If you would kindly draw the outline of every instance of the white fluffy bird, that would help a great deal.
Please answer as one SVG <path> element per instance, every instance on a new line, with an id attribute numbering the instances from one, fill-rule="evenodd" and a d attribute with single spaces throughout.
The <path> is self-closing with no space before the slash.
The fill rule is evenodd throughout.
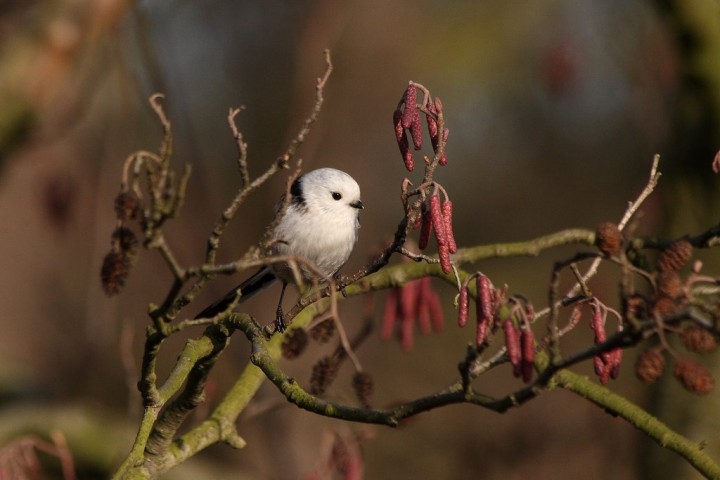
<path id="1" fill-rule="evenodd" d="M 307 261 L 317 269 L 317 274 L 298 263 L 298 269 L 304 280 L 309 281 L 319 273 L 323 280 L 330 278 L 346 263 L 356 243 L 360 226 L 358 213 L 363 207 L 357 182 L 347 173 L 331 168 L 321 168 L 304 174 L 297 178 L 290 187 L 291 199 L 284 215 L 272 233 L 272 255 L 291 256 Z M 277 279 L 282 282 L 282 289 L 276 313 L 276 329 L 282 332 L 285 328 L 282 306 L 283 297 L 288 283 L 295 283 L 294 275 L 288 263 L 276 263 L 262 268 L 252 276 L 226 294 L 223 298 L 203 310 L 196 318 L 211 317 L 225 310 L 240 292 L 240 303 Z"/>

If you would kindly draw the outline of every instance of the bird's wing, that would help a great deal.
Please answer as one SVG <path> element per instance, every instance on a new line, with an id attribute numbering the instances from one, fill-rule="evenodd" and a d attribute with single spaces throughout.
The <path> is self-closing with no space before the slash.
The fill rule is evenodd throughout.
<path id="1" fill-rule="evenodd" d="M 242 293 L 239 302 L 240 304 L 251 297 L 256 293 L 268 286 L 277 278 L 270 267 L 266 266 L 261 268 L 253 275 L 236 287 L 231 290 L 220 299 L 200 312 L 195 318 L 207 318 L 212 317 L 225 310 L 235 299 L 239 291 Z"/>

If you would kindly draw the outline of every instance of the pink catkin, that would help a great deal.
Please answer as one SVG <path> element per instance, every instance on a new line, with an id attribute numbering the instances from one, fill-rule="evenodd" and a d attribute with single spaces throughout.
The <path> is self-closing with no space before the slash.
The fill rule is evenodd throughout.
<path id="1" fill-rule="evenodd" d="M 410 82 L 406 90 L 405 95 L 405 105 L 402 118 L 402 126 L 405 128 L 410 128 L 415 116 L 417 112 L 417 90 L 415 84 L 412 82 Z"/>
<path id="2" fill-rule="evenodd" d="M 429 211 L 433 228 L 438 245 L 447 245 L 447 237 L 445 229 L 445 223 L 440 202 L 439 195 L 436 193 L 429 197 Z"/>
<path id="3" fill-rule="evenodd" d="M 408 171 L 412 172 L 414 168 L 414 158 L 412 152 L 409 147 L 409 141 L 405 130 L 402 125 L 402 119 L 403 113 L 396 109 L 393 116 L 393 120 L 396 138 L 403 160 Z"/>
<path id="4" fill-rule="evenodd" d="M 444 220 L 445 230 L 448 241 L 448 249 L 450 253 L 454 253 L 457 251 L 457 247 L 456 242 L 454 236 L 452 225 L 452 208 L 453 206 L 451 200 L 445 200 L 442 205 L 442 211 Z"/>
<path id="5" fill-rule="evenodd" d="M 515 375 L 518 376 L 520 372 L 519 370 L 521 359 L 521 353 L 520 336 L 518 330 L 514 324 L 513 320 L 510 318 L 504 319 L 503 327 L 505 338 L 505 343 L 509 359 L 512 366 L 513 366 Z"/>
<path id="6" fill-rule="evenodd" d="M 434 332 L 442 332 L 444 329 L 444 317 L 442 305 L 440 299 L 438 295 L 434 290 L 430 290 L 430 291 L 426 300 L 428 308 L 429 308 L 431 321 Z"/>
<path id="7" fill-rule="evenodd" d="M 478 319 L 477 324 L 476 333 L 476 337 L 475 342 L 478 347 L 482 345 L 487 338 L 487 334 L 489 327 L 489 320 L 485 319 Z"/>
<path id="8" fill-rule="evenodd" d="M 469 288 L 466 286 L 462 286 L 459 293 L 458 304 L 458 324 L 460 328 L 464 327 L 467 323 L 469 315 Z"/>
<path id="9" fill-rule="evenodd" d="M 388 340 L 392 337 L 395 329 L 395 325 L 398 319 L 399 289 L 394 288 L 389 291 L 385 306 L 381 331 L 381 339 Z"/>
<path id="10" fill-rule="evenodd" d="M 429 212 L 427 209 L 423 209 L 422 216 L 422 223 L 420 235 L 418 243 L 418 247 L 423 250 L 427 247 L 432 229 L 432 220 Z"/>
<path id="11" fill-rule="evenodd" d="M 400 340 L 402 347 L 406 352 L 410 352 L 412 350 L 414 343 L 413 333 L 414 331 L 414 318 L 404 316 L 401 321 Z"/>
<path id="12" fill-rule="evenodd" d="M 493 289 L 489 278 L 485 275 L 480 274 L 476 277 L 477 299 L 478 297 L 477 308 L 477 314 L 479 320 L 481 318 L 489 321 L 493 315 Z"/>
<path id="13" fill-rule="evenodd" d="M 438 254 L 443 273 L 448 274 L 452 269 L 451 264 L 447 233 L 445 227 L 445 221 L 442 213 L 442 209 L 440 203 L 439 195 L 434 194 L 429 197 L 429 207 L 432 225 L 438 245 Z"/>
<path id="14" fill-rule="evenodd" d="M 617 379 L 620 373 L 621 364 L 623 356 L 623 349 L 617 348 L 611 352 L 612 356 L 612 360 L 610 364 L 611 369 L 610 371 L 610 375 L 612 379 Z"/>
<path id="15" fill-rule="evenodd" d="M 431 277 L 424 277 L 418 280 L 418 290 L 416 300 L 417 321 L 421 334 L 426 335 L 432 331 L 431 320 L 431 315 L 429 305 L 429 298 L 432 293 L 431 284 Z"/>
<path id="16" fill-rule="evenodd" d="M 410 126 L 410 132 L 411 136 L 415 150 L 419 150 L 422 149 L 422 127 L 420 119 L 419 111 L 415 109 L 415 115 L 412 122 Z"/>

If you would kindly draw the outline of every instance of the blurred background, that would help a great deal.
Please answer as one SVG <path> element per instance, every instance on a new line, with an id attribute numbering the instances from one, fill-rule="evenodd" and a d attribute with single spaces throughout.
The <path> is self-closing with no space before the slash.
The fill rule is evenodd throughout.
<path id="1" fill-rule="evenodd" d="M 182 217 L 168 224 L 165 235 L 185 266 L 201 263 L 207 236 L 239 185 L 236 147 L 226 122 L 229 108 L 247 106 L 237 120 L 248 144 L 251 174 L 261 174 L 288 146 L 314 102 L 315 79 L 324 71 L 323 49 L 330 48 L 334 66 L 321 116 L 300 151 L 306 170 L 328 165 L 348 171 L 362 187 L 364 205 L 360 242 L 345 271 L 361 266 L 389 237 L 403 214 L 398 192 L 405 172 L 389 119 L 409 79 L 423 84 L 443 100 L 449 129 L 448 164 L 435 175 L 454 200 L 456 237 L 461 246 L 523 240 L 571 227 L 593 228 L 602 221 L 617 220 L 646 182 L 653 153 L 662 154 L 660 188 L 644 206 L 637 231 L 669 237 L 699 233 L 717 221 L 718 188 L 709 166 L 720 145 L 720 3 L 716 0 L 506 1 L 250 1 L 4 0 L 0 4 L 0 256 L 0 448 L 25 435 L 63 432 L 82 478 L 106 478 L 130 448 L 141 410 L 136 385 L 148 303 L 161 301 L 172 280 L 159 256 L 143 251 L 122 295 L 108 299 L 101 290 L 98 272 L 115 224 L 112 203 L 119 187 L 123 162 L 132 151 L 158 149 L 163 135 L 146 99 L 160 91 L 175 134 L 173 163 L 194 168 Z M 333 430 L 361 434 L 366 478 L 509 479 L 534 478 L 698 478 L 695 472 L 628 425 L 567 392 L 554 391 L 504 415 L 464 405 L 432 411 L 397 429 L 345 424 L 311 415 L 290 405 L 272 386 L 265 386 L 237 426 L 249 446 L 239 451 L 217 444 L 164 478 L 304 478 L 320 463 L 322 442 Z M 454 381 L 473 331 L 454 328 L 453 289 L 437 283 L 448 321 L 443 334 L 417 338 L 411 353 L 374 335 L 356 352 L 375 380 L 374 404 L 381 406 L 433 392 Z M 720 457 L 719 395 L 696 399 L 671 380 L 651 388 L 637 382 L 632 371 L 633 353 L 627 353 L 621 378 L 610 386 Z M 218 260 L 231 262 L 259 240 L 287 177 L 280 174 L 246 204 L 224 237 Z M 487 261 L 476 265 L 499 285 L 505 284 L 543 306 L 552 262 L 575 251 L 558 249 L 536 258 Z M 242 338 L 236 338 L 213 374 L 212 406 L 247 363 L 248 351 Z M 502 395 L 520 386 L 505 368 L 475 382 L 479 391 Z M 307 387 L 312 364 L 332 347 L 316 347 L 285 366 Z M 598 278 L 590 287 L 611 304 L 617 296 L 617 271 Z M 277 296 L 268 292 L 246 306 L 261 321 L 270 321 Z M 348 365 L 327 393 L 328 398 L 353 402 Z M 361 322 L 362 298 L 342 303 L 342 318 L 351 332 Z M 199 301 L 212 301 L 240 278 L 217 278 Z M 175 338 L 164 349 L 165 372 L 184 342 Z M 45 478 L 61 478 L 56 462 L 47 460 Z M 702 257 L 711 273 L 720 263 L 712 251 Z M 375 295 L 374 316 L 378 325 L 385 295 Z M 580 346 L 591 340 L 589 329 L 580 327 Z M 191 316 L 205 306 L 198 303 L 186 311 Z M 575 369 L 591 376 L 590 364 Z"/>

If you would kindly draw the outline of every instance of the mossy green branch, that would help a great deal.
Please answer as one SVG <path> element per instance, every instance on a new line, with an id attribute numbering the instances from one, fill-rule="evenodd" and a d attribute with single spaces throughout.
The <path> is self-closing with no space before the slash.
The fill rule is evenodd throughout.
<path id="1" fill-rule="evenodd" d="M 694 442 L 674 431 L 661 421 L 627 399 L 592 381 L 588 378 L 574 373 L 568 370 L 562 370 L 557 372 L 553 379 L 554 385 L 574 393 L 592 402 L 612 414 L 624 419 L 655 441 L 661 446 L 675 452 L 684 458 L 699 472 L 707 478 L 720 479 L 720 466 L 704 452 L 701 444 Z"/>

